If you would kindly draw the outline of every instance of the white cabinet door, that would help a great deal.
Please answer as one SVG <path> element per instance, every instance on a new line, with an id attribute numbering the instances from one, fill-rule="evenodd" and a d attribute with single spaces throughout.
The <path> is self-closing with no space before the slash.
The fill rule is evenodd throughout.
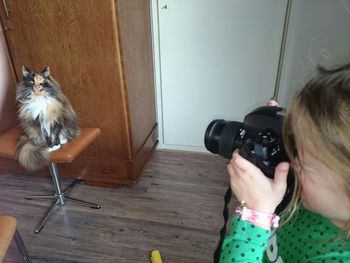
<path id="1" fill-rule="evenodd" d="M 206 129 L 211 120 L 218 118 L 241 121 L 245 114 L 256 107 L 263 105 L 273 95 L 286 8 L 287 0 L 158 0 L 158 18 L 160 87 L 158 92 L 159 120 L 161 127 L 161 147 L 165 148 L 201 151 L 205 150 L 203 138 Z"/>

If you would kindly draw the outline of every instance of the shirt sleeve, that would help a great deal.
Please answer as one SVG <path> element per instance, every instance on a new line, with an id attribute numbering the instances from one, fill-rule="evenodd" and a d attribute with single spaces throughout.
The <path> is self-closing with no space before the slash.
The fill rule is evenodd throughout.
<path id="1" fill-rule="evenodd" d="M 268 244 L 268 240 L 271 234 L 271 230 L 267 230 L 246 221 L 244 221 L 237 217 L 232 217 L 232 224 L 230 233 L 224 240 L 221 250 L 220 263 L 237 262 L 241 263 L 256 262 L 263 262 L 263 257 L 265 248 Z"/>

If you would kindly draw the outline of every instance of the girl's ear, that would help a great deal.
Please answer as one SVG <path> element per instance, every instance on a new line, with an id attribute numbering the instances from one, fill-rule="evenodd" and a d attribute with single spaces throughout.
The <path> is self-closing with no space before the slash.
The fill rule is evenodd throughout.
<path id="1" fill-rule="evenodd" d="M 47 78 L 50 76 L 50 69 L 48 66 L 42 69 L 40 74 L 44 77 Z"/>
<path id="2" fill-rule="evenodd" d="M 31 73 L 31 72 L 27 67 L 23 65 L 22 68 L 22 73 L 24 78 L 28 77 Z"/>

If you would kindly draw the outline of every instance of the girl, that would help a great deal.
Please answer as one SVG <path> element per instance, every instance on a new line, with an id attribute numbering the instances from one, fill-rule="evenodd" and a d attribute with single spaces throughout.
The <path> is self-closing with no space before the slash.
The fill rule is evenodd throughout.
<path id="1" fill-rule="evenodd" d="M 318 74 L 307 83 L 304 88 L 300 90 L 293 100 L 285 116 L 283 137 L 285 147 L 292 164 L 284 162 L 276 166 L 274 179 L 269 179 L 254 165 L 242 157 L 235 151 L 228 167 L 231 189 L 241 204 L 232 220 L 232 226 L 229 234 L 224 240 L 221 251 L 220 262 L 310 262 L 350 262 L 350 106 L 350 63 L 339 68 L 330 70 L 319 68 Z M 278 228 L 278 216 L 273 213 L 282 199 L 286 188 L 286 180 L 290 164 L 294 171 L 296 179 L 296 185 L 292 201 L 282 215 L 282 222 Z"/>

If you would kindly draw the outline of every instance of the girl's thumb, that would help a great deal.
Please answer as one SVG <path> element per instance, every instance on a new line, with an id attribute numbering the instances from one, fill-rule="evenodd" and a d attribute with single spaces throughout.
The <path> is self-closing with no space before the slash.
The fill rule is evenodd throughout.
<path id="1" fill-rule="evenodd" d="M 289 169 L 289 165 L 290 166 L 288 162 L 282 162 L 277 165 L 275 169 L 274 180 L 276 186 L 280 188 L 284 188 L 280 190 L 286 191 L 285 190 L 287 186 L 287 178 Z"/>

